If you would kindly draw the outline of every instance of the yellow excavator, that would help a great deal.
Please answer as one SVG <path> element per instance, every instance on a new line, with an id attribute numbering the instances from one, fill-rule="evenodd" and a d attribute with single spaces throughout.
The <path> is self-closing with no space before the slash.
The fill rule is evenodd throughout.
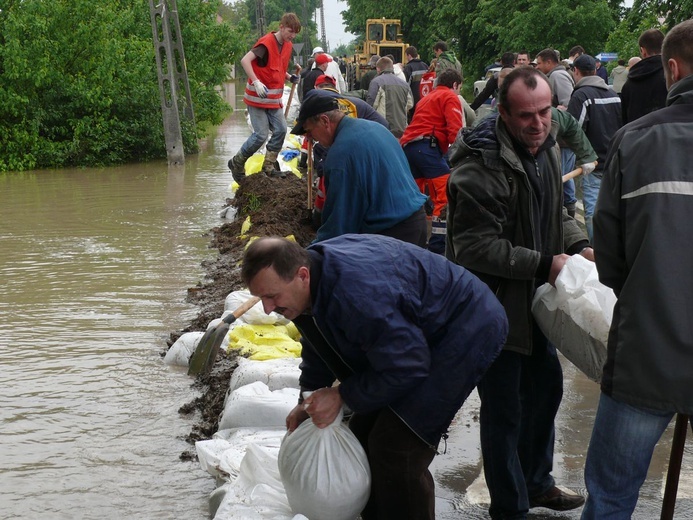
<path id="1" fill-rule="evenodd" d="M 369 69 L 370 56 L 377 55 L 381 57 L 390 54 L 395 57 L 395 63 L 406 63 L 405 49 L 410 45 L 403 42 L 403 36 L 401 32 L 401 20 L 381 18 L 382 19 L 366 19 L 366 29 L 363 43 L 358 46 L 355 53 L 347 62 L 346 78 L 349 90 L 356 90 L 360 87 L 359 83 L 362 75 Z"/>

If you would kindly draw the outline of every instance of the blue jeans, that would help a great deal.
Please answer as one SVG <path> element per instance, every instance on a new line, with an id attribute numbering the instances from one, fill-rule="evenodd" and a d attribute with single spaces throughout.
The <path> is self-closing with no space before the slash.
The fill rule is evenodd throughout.
<path id="1" fill-rule="evenodd" d="M 252 156 L 255 152 L 259 150 L 272 133 L 266 147 L 268 151 L 277 152 L 282 149 L 287 130 L 287 124 L 284 115 L 283 109 L 265 109 L 251 106 L 247 106 L 251 124 L 253 128 L 253 132 L 240 149 L 241 154 L 246 157 Z"/>
<path id="2" fill-rule="evenodd" d="M 582 184 L 585 224 L 590 242 L 593 242 L 593 216 L 596 204 L 601 183 L 601 177 L 598 177 L 593 173 L 582 176 Z"/>
<path id="3" fill-rule="evenodd" d="M 555 433 L 554 420 L 562 398 L 563 375 L 555 347 L 546 339 L 535 324 L 533 332 L 533 350 L 530 356 L 504 349 L 479 382 L 478 391 L 481 399 L 480 422 L 481 445 L 485 476 L 491 499 L 489 513 L 492 518 L 515 519 L 525 519 L 529 508 L 529 498 L 542 495 L 556 484 L 552 475 L 554 440 Z"/>
<path id="4" fill-rule="evenodd" d="M 587 455 L 585 470 L 585 482 L 589 494 L 582 515 L 582 520 L 589 519 L 630 519 L 637 502 L 640 488 L 645 480 L 655 446 L 675 413 L 642 409 L 617 401 L 602 393 L 600 399 Z"/>
<path id="5" fill-rule="evenodd" d="M 576 155 L 569 149 L 565 148 L 561 148 L 562 166 L 562 174 L 564 175 L 575 169 Z M 563 197 L 564 195 L 563 205 L 573 204 L 577 202 L 575 191 L 575 184 L 573 179 L 571 179 L 563 184 Z"/>

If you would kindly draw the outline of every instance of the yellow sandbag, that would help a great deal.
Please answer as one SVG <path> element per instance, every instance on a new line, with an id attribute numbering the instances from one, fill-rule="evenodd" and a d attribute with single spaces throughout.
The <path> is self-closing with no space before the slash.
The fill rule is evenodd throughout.
<path id="1" fill-rule="evenodd" d="M 247 216 L 243 223 L 241 227 L 241 233 L 238 237 L 242 239 L 246 238 L 247 234 L 251 227 L 251 221 L 250 216 Z"/>
<path id="2" fill-rule="evenodd" d="M 246 175 L 249 175 L 257 173 L 261 171 L 264 161 L 264 154 L 256 153 L 247 160 L 245 164 L 245 171 Z"/>
<path id="3" fill-rule="evenodd" d="M 238 349 L 242 355 L 253 360 L 265 360 L 301 356 L 301 344 L 297 340 L 300 334 L 292 322 L 287 325 L 253 325 L 243 324 L 232 329 L 229 334 L 229 349 Z"/>

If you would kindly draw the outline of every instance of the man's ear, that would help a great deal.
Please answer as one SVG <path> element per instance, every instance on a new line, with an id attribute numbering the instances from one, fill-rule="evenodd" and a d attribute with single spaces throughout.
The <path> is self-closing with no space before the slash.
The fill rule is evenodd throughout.
<path id="1" fill-rule="evenodd" d="M 305 282 L 309 282 L 310 280 L 310 271 L 308 267 L 306 266 L 300 266 L 298 270 L 296 276 L 300 279 Z"/>
<path id="2" fill-rule="evenodd" d="M 674 83 L 678 82 L 681 78 L 682 71 L 678 63 L 675 59 L 671 58 L 667 61 L 667 65 L 669 69 L 673 84 Z"/>

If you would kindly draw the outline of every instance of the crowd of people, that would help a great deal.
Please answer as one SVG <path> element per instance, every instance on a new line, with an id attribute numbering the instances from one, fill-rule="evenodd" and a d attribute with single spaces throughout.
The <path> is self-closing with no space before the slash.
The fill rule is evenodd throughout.
<path id="1" fill-rule="evenodd" d="M 480 441 L 492 519 L 523 519 L 536 506 L 561 511 L 582 507 L 584 519 L 631 518 L 654 448 L 675 413 L 693 415 L 693 394 L 689 389 L 693 359 L 687 302 L 693 279 L 686 257 L 693 237 L 685 222 L 690 214 L 693 170 L 684 157 L 693 128 L 693 22 L 689 19 L 664 34 L 656 28 L 639 35 L 640 61 L 620 60 L 609 78 L 602 63 L 577 44 L 563 61 L 555 49 L 542 49 L 533 60 L 527 51 L 504 53 L 500 69 L 471 108 L 493 96 L 494 111 L 472 122 L 459 90 L 463 80 L 460 62 L 443 41 L 434 46 L 435 61 L 427 65 L 410 46 L 401 79 L 391 57 L 372 57 L 375 74 L 368 78 L 366 102 L 348 97 L 325 67 L 334 61 L 320 50 L 315 57 L 314 88 L 305 91 L 293 133 L 317 143 L 324 198 L 315 242 L 306 249 L 278 237 L 257 240 L 246 250 L 241 273 L 250 291 L 261 298 L 266 312 L 276 311 L 294 321 L 303 335 L 302 390 L 312 391 L 286 418 L 289 431 L 308 418 L 321 428 L 329 424 L 344 404 L 354 412 L 349 424 L 366 450 L 373 475 L 371 498 L 361 517 L 435 519 L 433 479 L 428 469 L 439 440 L 474 387 L 481 398 Z M 584 470 L 588 497 L 558 486 L 553 476 L 554 421 L 562 400 L 563 376 L 555 346 L 547 340 L 532 316 L 531 301 L 538 286 L 554 282 L 572 254 L 596 262 L 601 283 L 613 289 L 618 299 L 609 336 L 599 404 Z M 294 15 L 284 15 L 279 31 L 261 38 L 244 59 L 248 80 L 246 99 L 249 109 L 268 112 L 262 123 L 273 131 L 267 150 L 275 150 L 274 132 L 286 131 L 275 119 L 277 89 L 289 75 L 286 48 L 300 28 Z M 586 227 L 576 221 L 575 192 L 562 179 L 579 164 Z M 234 177 L 242 182 L 239 165 L 262 136 L 254 134 L 231 161 Z M 436 71 L 435 88 L 423 97 L 416 86 L 428 71 Z"/>

